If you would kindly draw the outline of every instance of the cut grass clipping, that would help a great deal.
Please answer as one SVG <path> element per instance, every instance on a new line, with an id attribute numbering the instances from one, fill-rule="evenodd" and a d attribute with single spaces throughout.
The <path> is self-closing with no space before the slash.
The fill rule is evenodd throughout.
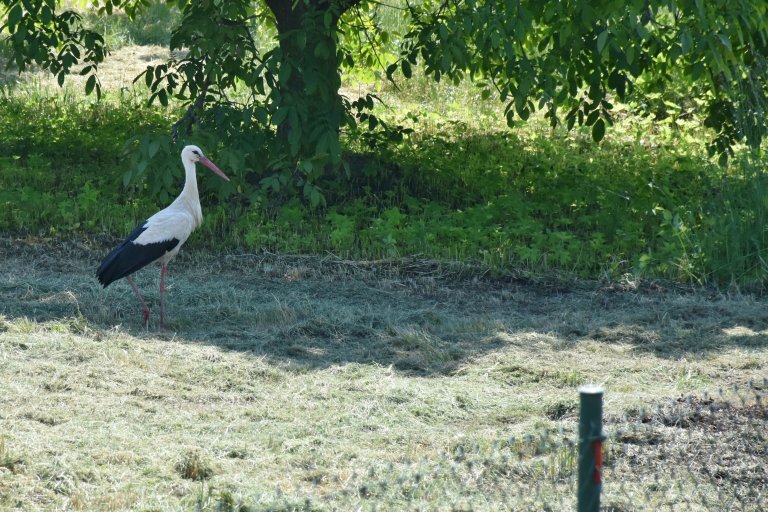
<path id="1" fill-rule="evenodd" d="M 0 270 L 0 384 L 8 392 L 0 395 L 0 507 L 30 510 L 248 510 L 431 509 L 514 510 L 571 509 L 575 498 L 574 447 L 578 405 L 576 386 L 592 381 L 606 386 L 607 465 L 604 501 L 618 508 L 676 509 L 687 503 L 710 510 L 720 497 L 745 510 L 760 510 L 765 470 L 757 455 L 765 451 L 766 411 L 754 408 L 754 393 L 764 393 L 768 361 L 766 301 L 747 295 L 728 296 L 680 287 L 646 286 L 631 282 L 604 288 L 594 284 L 483 278 L 480 274 L 411 261 L 349 262 L 332 258 L 284 257 L 238 253 L 212 254 L 190 248 L 179 256 L 168 278 L 170 333 L 143 328 L 139 309 L 126 282 L 103 291 L 92 275 L 104 247 L 3 239 L 0 250 L 5 265 Z M 143 289 L 154 290 L 158 277 L 153 268 L 135 276 Z M 726 396 L 707 403 L 705 392 L 723 387 Z M 156 307 L 158 297 L 149 293 L 150 307 Z"/>

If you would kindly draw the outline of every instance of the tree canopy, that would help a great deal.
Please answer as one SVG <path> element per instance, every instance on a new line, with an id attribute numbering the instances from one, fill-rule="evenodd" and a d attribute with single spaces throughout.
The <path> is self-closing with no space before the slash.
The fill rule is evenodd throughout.
<path id="1" fill-rule="evenodd" d="M 504 104 L 508 124 L 542 110 L 552 126 L 587 125 L 598 142 L 613 122 L 616 102 L 635 102 L 644 109 L 643 96 L 676 88 L 700 103 L 706 125 L 714 131 L 709 150 L 726 159 L 734 144 L 742 141 L 758 148 L 765 134 L 766 57 L 768 53 L 768 3 L 761 0 L 550 0 L 393 0 L 390 7 L 377 0 L 167 0 L 184 14 L 180 25 L 173 30 L 170 47 L 178 53 L 164 65 L 148 66 L 142 77 L 148 87 L 150 100 L 167 104 L 172 97 L 189 105 L 188 115 L 174 129 L 182 129 L 204 113 L 216 108 L 222 137 L 243 137 L 251 126 L 269 127 L 282 147 L 270 165 L 274 172 L 261 183 L 274 188 L 298 185 L 313 203 L 323 198 L 315 185 L 326 168 L 343 164 L 338 132 L 346 126 L 361 126 L 371 131 L 390 129 L 370 112 L 377 98 L 372 93 L 351 101 L 340 94 L 342 72 L 363 65 L 377 68 L 389 79 L 400 82 L 421 68 L 435 80 L 472 80 L 481 86 L 486 96 L 496 95 Z M 12 62 L 20 71 L 34 63 L 56 75 L 60 84 L 74 69 L 86 76 L 86 92 L 100 94 L 98 66 L 108 54 L 102 35 L 86 27 L 81 16 L 58 0 L 0 0 L 5 9 L 0 19 L 12 52 Z M 107 16 L 119 9 L 133 17 L 149 5 L 149 0 L 93 0 L 92 4 Z M 379 14 L 384 7 L 397 10 L 408 29 L 399 35 L 383 27 Z M 271 33 L 272 44 L 264 45 L 256 35 L 259 30 Z M 247 99 L 232 100 L 230 92 L 245 89 Z"/>

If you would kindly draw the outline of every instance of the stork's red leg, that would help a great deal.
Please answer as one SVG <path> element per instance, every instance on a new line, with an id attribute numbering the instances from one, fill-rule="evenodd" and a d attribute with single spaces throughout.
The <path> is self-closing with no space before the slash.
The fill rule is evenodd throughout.
<path id="1" fill-rule="evenodd" d="M 142 306 L 143 310 L 143 317 L 145 326 L 147 328 L 150 314 L 150 311 L 147 305 L 138 288 L 132 279 L 131 275 L 125 276 L 139 300 Z"/>
<path id="2" fill-rule="evenodd" d="M 166 262 L 164 257 L 162 261 L 161 267 L 160 282 L 160 329 L 163 330 L 164 328 L 164 294 L 165 288 L 164 281 L 166 269 Z"/>

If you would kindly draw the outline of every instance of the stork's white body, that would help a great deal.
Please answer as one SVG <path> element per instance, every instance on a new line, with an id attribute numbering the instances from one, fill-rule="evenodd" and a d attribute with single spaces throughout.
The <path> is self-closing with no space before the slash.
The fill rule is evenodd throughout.
<path id="1" fill-rule="evenodd" d="M 179 241 L 173 248 L 160 257 L 167 262 L 175 256 L 194 230 L 202 224 L 202 211 L 200 203 L 196 177 L 195 163 L 183 159 L 186 175 L 184 188 L 179 196 L 167 207 L 151 216 L 143 225 L 145 229 L 132 243 L 143 246 L 175 240 Z"/>
<path id="2" fill-rule="evenodd" d="M 104 287 L 121 278 L 126 277 L 143 306 L 144 322 L 148 323 L 149 309 L 131 277 L 132 273 L 149 264 L 157 261 L 161 262 L 160 299 L 160 325 L 163 329 L 163 309 L 164 277 L 167 263 L 174 257 L 191 234 L 202 222 L 202 213 L 197 184 L 195 163 L 200 162 L 225 179 L 230 179 L 205 157 L 197 146 L 186 146 L 180 155 L 185 169 L 185 184 L 181 193 L 169 206 L 153 215 L 131 233 L 126 240 L 107 255 L 97 270 L 97 277 Z"/>

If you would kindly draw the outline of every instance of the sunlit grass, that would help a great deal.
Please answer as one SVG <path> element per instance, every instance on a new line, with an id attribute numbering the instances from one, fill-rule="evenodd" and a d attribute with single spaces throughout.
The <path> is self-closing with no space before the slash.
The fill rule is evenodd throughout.
<path id="1" fill-rule="evenodd" d="M 634 414 L 664 399 L 760 380 L 768 363 L 761 337 L 744 333 L 766 330 L 762 302 L 748 296 L 707 298 L 689 291 L 585 288 L 549 293 L 543 284 L 499 283 L 436 272 L 426 275 L 417 265 L 387 268 L 348 261 L 205 252 L 187 248 L 171 266 L 166 313 L 170 331 L 145 330 L 132 290 L 121 281 L 102 291 L 92 274 L 105 248 L 4 239 L 0 248 L 5 264 L 0 275 L 0 385 L 13 392 L 0 396 L 0 472 L 4 467 L 1 506 L 21 503 L 23 509 L 188 509 L 232 500 L 248 506 L 310 501 L 318 511 L 353 504 L 395 508 L 413 505 L 437 507 L 463 500 L 477 510 L 536 509 L 547 503 L 568 508 L 573 501 L 574 453 L 561 442 L 574 436 L 577 405 L 576 385 L 599 382 L 607 388 L 605 409 L 609 419 Z M 154 311 L 157 304 L 158 269 L 150 267 L 135 276 Z M 527 493 L 531 480 L 543 483 L 537 494 Z"/>

